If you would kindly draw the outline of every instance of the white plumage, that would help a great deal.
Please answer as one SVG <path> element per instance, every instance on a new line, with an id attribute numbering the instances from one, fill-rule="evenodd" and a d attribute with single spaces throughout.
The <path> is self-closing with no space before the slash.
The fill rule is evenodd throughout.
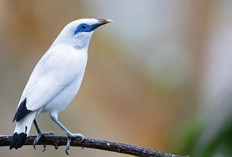
<path id="1" fill-rule="evenodd" d="M 48 112 L 53 120 L 65 131 L 69 139 L 74 136 L 79 136 L 84 137 L 79 134 L 72 134 L 57 120 L 58 113 L 64 109 L 70 103 L 77 93 L 80 87 L 84 74 L 87 62 L 88 54 L 88 48 L 91 37 L 96 28 L 104 24 L 111 22 L 111 20 L 103 19 L 80 19 L 70 23 L 64 28 L 51 46 L 37 64 L 32 73 L 22 94 L 15 117 L 17 123 L 14 132 L 17 137 L 13 137 L 10 148 L 20 148 L 25 141 L 25 134 L 29 134 L 30 129 L 33 122 L 37 124 L 34 118 L 42 112 Z M 46 134 L 37 128 L 38 133 L 42 133 L 35 143 L 36 144 L 41 136 Z M 67 144 L 66 152 L 69 148 L 68 142 Z M 29 112 L 25 116 L 23 112 Z M 19 137 L 20 133 L 23 138 Z"/>

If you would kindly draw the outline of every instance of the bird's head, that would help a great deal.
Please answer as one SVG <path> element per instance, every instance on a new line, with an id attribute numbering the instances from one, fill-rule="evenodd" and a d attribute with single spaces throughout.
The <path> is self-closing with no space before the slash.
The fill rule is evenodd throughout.
<path id="1" fill-rule="evenodd" d="M 98 28 L 98 27 L 108 23 L 112 22 L 112 20 L 106 19 L 80 19 L 75 21 L 74 21 L 65 26 L 57 38 L 54 42 L 53 45 L 60 44 L 68 44 L 80 49 L 84 48 L 88 48 L 89 43 L 92 35 L 93 35 L 94 30 Z"/>

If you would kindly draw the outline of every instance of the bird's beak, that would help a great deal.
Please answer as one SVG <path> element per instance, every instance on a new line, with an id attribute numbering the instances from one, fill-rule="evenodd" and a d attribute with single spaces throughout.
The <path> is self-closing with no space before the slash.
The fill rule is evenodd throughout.
<path id="1" fill-rule="evenodd" d="M 99 24 L 98 22 L 99 26 L 109 23 L 114 22 L 112 20 L 108 19 L 98 19 Z"/>

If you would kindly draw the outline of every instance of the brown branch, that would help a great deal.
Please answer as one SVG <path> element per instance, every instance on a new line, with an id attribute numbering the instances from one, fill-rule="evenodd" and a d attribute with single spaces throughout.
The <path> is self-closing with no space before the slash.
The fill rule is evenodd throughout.
<path id="1" fill-rule="evenodd" d="M 162 152 L 145 148 L 127 144 L 114 142 L 109 141 L 101 140 L 86 138 L 82 141 L 81 140 L 77 138 L 73 138 L 71 142 L 71 146 L 78 147 L 88 148 L 99 149 L 103 150 L 110 151 L 127 154 L 142 157 L 182 157 L 184 156 L 175 155 Z M 55 146 L 56 150 L 59 146 L 65 146 L 66 144 L 66 140 L 67 140 L 65 136 L 45 136 L 40 139 L 38 145 L 45 145 L 43 144 Z M 0 147 L 5 146 L 9 146 L 12 136 L 4 135 L 0 135 Z M 36 137 L 36 135 L 29 135 L 26 140 L 25 145 L 33 145 L 33 142 Z"/>

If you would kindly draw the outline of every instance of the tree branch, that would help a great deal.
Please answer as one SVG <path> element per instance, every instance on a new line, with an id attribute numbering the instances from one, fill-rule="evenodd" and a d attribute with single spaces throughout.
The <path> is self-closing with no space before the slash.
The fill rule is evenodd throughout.
<path id="1" fill-rule="evenodd" d="M 101 140 L 86 138 L 82 141 L 81 140 L 77 138 L 73 138 L 71 142 L 71 146 L 77 147 L 90 148 L 103 150 L 116 152 L 126 154 L 142 157 L 182 157 L 184 156 L 175 155 L 162 152 L 145 148 L 127 144 L 114 142 L 109 141 Z M 39 145 L 45 145 L 43 144 L 55 146 L 56 150 L 59 146 L 65 146 L 68 139 L 64 136 L 43 136 L 40 140 L 38 144 Z M 0 135 L 0 147 L 5 146 L 9 146 L 12 136 L 4 135 Z M 36 137 L 36 135 L 29 135 L 26 140 L 25 145 L 33 145 L 33 142 Z"/>

